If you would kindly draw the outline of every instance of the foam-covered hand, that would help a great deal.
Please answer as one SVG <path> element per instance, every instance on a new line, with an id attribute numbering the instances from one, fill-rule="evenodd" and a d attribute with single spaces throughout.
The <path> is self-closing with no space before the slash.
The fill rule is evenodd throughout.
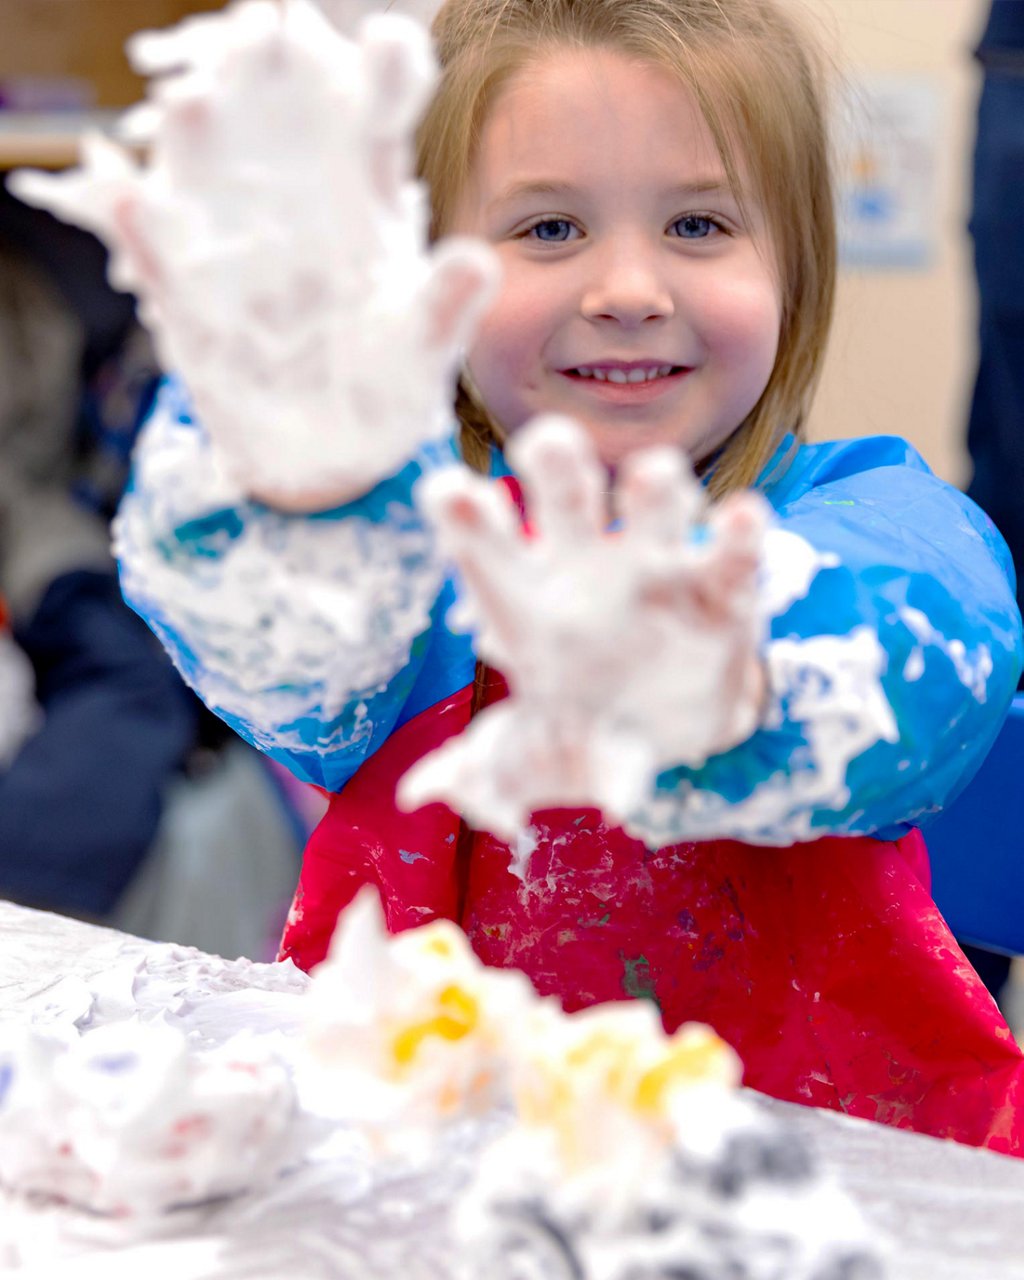
<path id="1" fill-rule="evenodd" d="M 506 489 L 455 467 L 422 481 L 422 500 L 463 580 L 465 602 L 452 624 L 477 635 L 479 654 L 509 682 L 510 698 L 480 713 L 464 733 L 421 761 L 403 778 L 398 797 L 407 807 L 442 799 L 473 824 L 508 839 L 525 826 L 531 811 L 554 806 L 595 806 L 620 822 L 648 795 L 657 772 L 673 765 L 696 765 L 748 737 L 756 726 L 763 687 L 758 651 L 762 625 L 756 586 L 768 506 L 754 492 L 729 496 L 703 517 L 703 494 L 681 453 L 655 449 L 630 458 L 609 496 L 607 477 L 581 428 L 564 419 L 546 418 L 522 429 L 509 446 L 509 458 L 523 482 L 531 528 L 524 529 Z M 607 531 L 609 513 L 617 517 L 617 528 Z"/>
<path id="2" fill-rule="evenodd" d="M 368 15 L 385 10 L 390 13 L 405 14 L 429 27 L 443 0 L 315 0 L 318 6 L 337 28 L 347 33 L 356 31 Z"/>
<path id="3" fill-rule="evenodd" d="M 428 254 L 426 194 L 410 176 L 413 129 L 434 85 L 435 70 L 428 34 L 411 19 L 385 15 L 368 18 L 355 41 L 340 34 L 308 0 L 246 0 L 219 13 L 192 18 L 167 32 L 139 34 L 128 45 L 136 69 L 159 78 L 127 123 L 148 146 L 148 160 L 140 166 L 118 145 L 94 135 L 84 146 L 82 168 L 65 175 L 17 174 L 17 194 L 97 232 L 112 249 L 112 281 L 137 293 L 165 365 L 181 375 L 231 477 L 248 492 L 298 509 L 347 501 L 397 469 L 425 442 L 450 431 L 452 384 L 459 356 L 496 274 L 490 251 L 476 242 L 450 241 Z"/>

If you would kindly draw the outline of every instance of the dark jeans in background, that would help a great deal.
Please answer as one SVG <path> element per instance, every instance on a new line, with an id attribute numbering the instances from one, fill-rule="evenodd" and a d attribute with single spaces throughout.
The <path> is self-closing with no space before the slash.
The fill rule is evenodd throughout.
<path id="1" fill-rule="evenodd" d="M 95 918 L 106 917 L 148 853 L 159 821 L 163 791 L 195 741 L 197 705 L 149 630 L 123 603 L 114 574 L 78 570 L 54 580 L 31 621 L 14 634 L 33 662 L 45 723 L 0 778 L 0 895 L 34 906 Z"/>
<path id="2" fill-rule="evenodd" d="M 1006 539 L 1017 570 L 1017 602 L 1024 610 L 1024 50 L 1011 54 L 1002 53 L 995 64 L 986 66 L 978 113 L 973 176 L 973 205 L 969 228 L 973 239 L 979 310 L 979 363 L 970 411 L 967 442 L 974 469 L 967 493 L 988 513 Z M 998 999 L 1007 981 L 1010 961 L 1005 957 L 971 947 L 963 948 L 989 990 Z"/>

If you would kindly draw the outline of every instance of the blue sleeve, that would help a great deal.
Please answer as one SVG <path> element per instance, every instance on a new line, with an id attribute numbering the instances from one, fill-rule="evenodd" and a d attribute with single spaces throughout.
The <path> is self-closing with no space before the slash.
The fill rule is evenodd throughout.
<path id="1" fill-rule="evenodd" d="M 454 661 L 443 618 L 452 594 L 430 532 L 413 502 L 412 489 L 424 471 L 449 463 L 455 455 L 451 444 L 425 446 L 403 469 L 355 501 L 317 515 L 287 515 L 243 498 L 218 479 L 207 441 L 178 385 L 165 386 L 140 440 L 132 482 L 116 521 L 115 540 L 125 597 L 161 639 L 181 672 L 206 703 L 241 735 L 306 780 L 335 791 L 429 695 L 445 696 L 472 665 L 466 641 Z"/>
<path id="2" fill-rule="evenodd" d="M 766 722 L 749 740 L 695 770 L 675 769 L 660 775 L 656 800 L 636 824 L 663 843 L 673 829 L 682 838 L 713 834 L 781 844 L 829 833 L 873 833 L 892 839 L 938 812 L 965 786 L 990 748 L 1013 695 L 1021 666 L 1021 623 L 1015 600 L 1013 567 L 1004 543 L 988 518 L 961 493 L 932 475 L 920 457 L 901 439 L 877 438 L 824 446 L 805 446 L 779 482 L 765 489 L 783 529 L 807 541 L 822 560 L 806 594 L 772 619 L 765 655 L 773 701 Z M 828 769 L 838 741 L 841 769 Z"/>

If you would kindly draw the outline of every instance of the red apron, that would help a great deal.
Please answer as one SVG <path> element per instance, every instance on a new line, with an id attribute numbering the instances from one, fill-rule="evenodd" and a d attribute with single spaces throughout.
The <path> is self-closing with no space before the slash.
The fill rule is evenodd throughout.
<path id="1" fill-rule="evenodd" d="M 394 807 L 395 784 L 407 767 L 469 722 L 470 688 L 430 708 L 399 730 L 338 794 L 310 841 L 281 952 L 306 969 L 323 959 L 339 912 L 365 882 L 378 885 L 393 933 L 440 916 L 459 921 L 485 963 L 522 968 L 542 994 L 557 993 L 568 1010 L 632 996 L 656 1000 L 668 1031 L 691 1019 L 708 1023 L 737 1050 L 744 1064 L 744 1083 L 767 1094 L 1024 1156 L 1024 1122 L 1018 1119 L 1018 1099 L 1024 1102 L 1024 1061 L 1005 1022 L 958 947 L 927 891 L 927 854 L 917 831 L 895 844 L 866 837 L 831 837 L 787 848 L 763 848 L 728 840 L 683 844 L 655 851 L 602 822 L 597 811 L 546 811 L 532 819 L 539 836 L 525 884 L 508 873 L 509 849 L 490 835 L 470 832 L 441 804 L 405 815 Z M 500 697 L 504 687 L 493 677 L 484 701 Z"/>

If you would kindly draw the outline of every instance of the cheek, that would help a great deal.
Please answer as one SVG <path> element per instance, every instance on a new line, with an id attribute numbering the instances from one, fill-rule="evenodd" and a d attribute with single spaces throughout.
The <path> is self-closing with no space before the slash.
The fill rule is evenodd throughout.
<path id="1" fill-rule="evenodd" d="M 520 296 L 506 288 L 481 322 L 469 352 L 469 362 L 475 382 L 488 407 L 500 417 L 517 391 L 530 385 L 535 379 L 540 357 L 542 320 L 528 293 Z"/>
<path id="2" fill-rule="evenodd" d="M 478 393 L 492 412 L 500 415 L 499 406 L 507 397 L 509 386 L 513 380 L 513 369 L 516 362 L 514 349 L 509 340 L 508 328 L 503 316 L 493 310 L 481 321 L 468 354 L 468 364 Z"/>
<path id="3" fill-rule="evenodd" d="M 781 329 L 781 308 L 776 288 L 770 279 L 737 284 L 725 291 L 708 313 L 707 340 L 726 361 L 749 368 L 750 377 L 766 382 L 774 366 Z"/>
<path id="4" fill-rule="evenodd" d="M 533 289 L 507 272 L 497 298 L 483 319 L 478 334 L 478 343 L 503 347 L 515 353 L 523 352 L 531 348 L 536 349 L 543 340 L 545 313 L 541 289 Z"/>
<path id="5" fill-rule="evenodd" d="M 780 308 L 776 290 L 769 280 L 738 280 L 722 286 L 708 302 L 709 325 L 717 334 L 722 345 L 755 346 L 776 336 L 779 328 Z"/>

